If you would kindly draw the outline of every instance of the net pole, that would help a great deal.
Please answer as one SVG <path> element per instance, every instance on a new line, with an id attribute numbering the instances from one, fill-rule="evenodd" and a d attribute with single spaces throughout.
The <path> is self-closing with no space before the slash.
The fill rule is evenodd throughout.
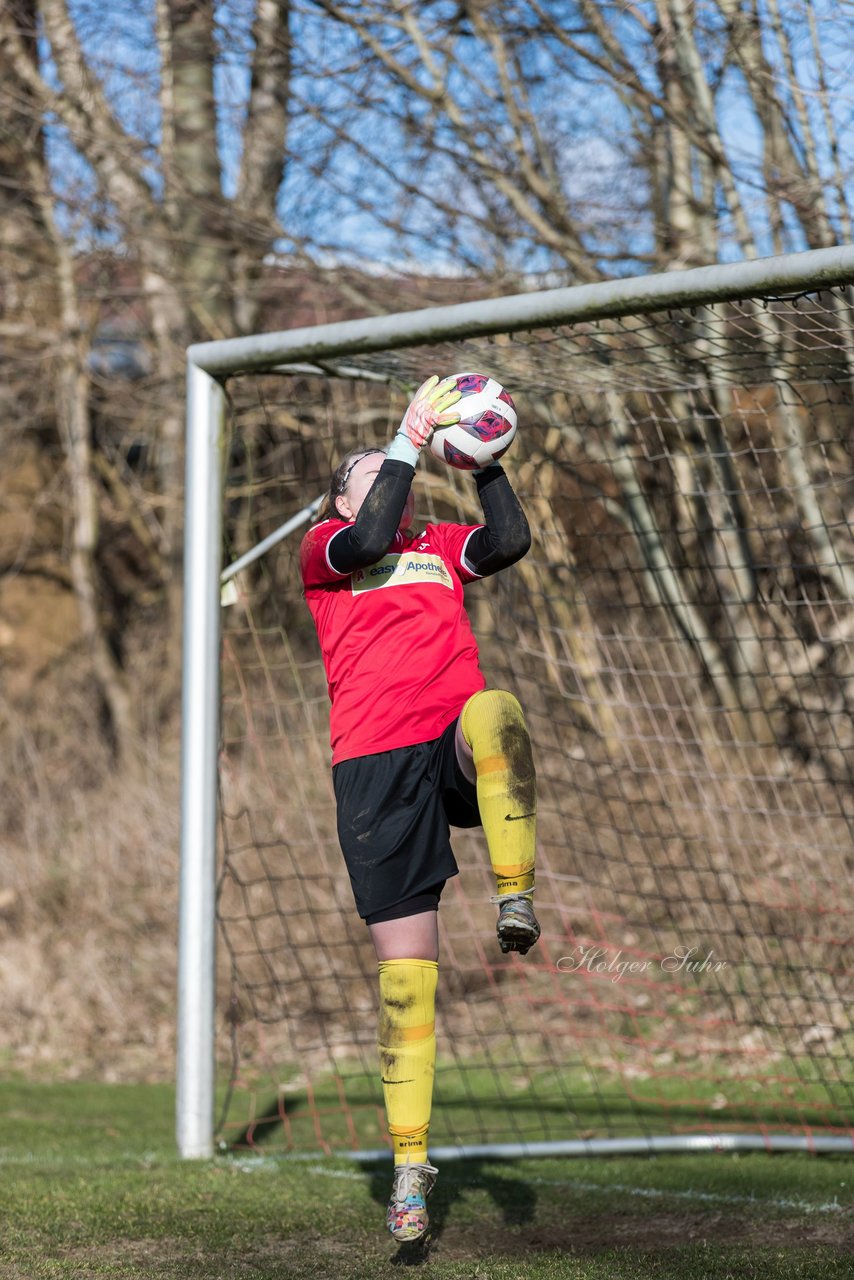
<path id="1" fill-rule="evenodd" d="M 707 1134 L 675 1135 L 650 1135 L 633 1138 L 602 1138 L 506 1143 L 466 1144 L 442 1146 L 430 1144 L 430 1158 L 438 1162 L 474 1159 L 492 1160 L 507 1159 L 585 1157 L 625 1155 L 652 1155 L 666 1153 L 692 1153 L 758 1151 L 769 1153 L 798 1152 L 821 1154 L 854 1155 L 854 1140 L 850 1136 L 813 1134 L 805 1135 L 732 1133 L 716 1132 Z M 389 1163 L 389 1148 L 372 1150 L 337 1150 L 332 1153 L 337 1158 L 364 1165 Z M 305 1154 L 283 1156 L 283 1160 L 316 1159 L 316 1153 Z"/>
<path id="2" fill-rule="evenodd" d="M 179 881 L 178 1008 L 176 1082 L 176 1140 L 182 1158 L 207 1158 L 214 1153 L 214 1080 L 215 932 L 217 756 L 219 736 L 219 577 L 221 553 L 221 462 L 226 400 L 221 386 L 190 360 L 188 367 L 185 502 L 180 872 Z"/>
<path id="3" fill-rule="evenodd" d="M 321 494 L 301 511 L 291 518 L 243 555 L 224 569 L 220 576 L 220 581 L 223 586 L 236 576 L 240 571 L 256 561 L 274 546 L 310 520 L 322 503 L 325 495 Z"/>

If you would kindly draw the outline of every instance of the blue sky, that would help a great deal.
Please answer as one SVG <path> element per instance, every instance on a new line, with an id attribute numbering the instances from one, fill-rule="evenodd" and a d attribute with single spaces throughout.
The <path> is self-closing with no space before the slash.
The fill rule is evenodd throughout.
<path id="1" fill-rule="evenodd" d="M 435 270 L 477 270 L 495 258 L 495 241 L 481 228 L 490 198 L 449 127 L 437 127 L 434 147 L 425 154 L 407 129 L 405 98 L 366 79 L 365 62 L 351 39 L 320 16 L 314 4 L 294 5 L 294 36 L 301 66 L 294 78 L 289 159 L 278 203 L 283 227 L 282 252 L 307 242 L 331 258 Z M 553 56 L 543 41 L 520 42 L 532 108 L 559 140 L 558 163 L 570 206 L 589 225 L 588 244 L 608 272 L 636 274 L 650 245 L 646 193 L 639 171 L 632 169 L 628 115 L 614 92 L 593 69 L 577 63 L 577 76 L 557 75 Z M 86 54 L 103 83 L 122 125 L 151 157 L 148 173 L 155 193 L 160 185 L 155 156 L 159 136 L 158 69 L 153 0 L 106 6 L 99 0 L 72 0 L 71 8 Z M 252 5 L 246 0 L 222 0 L 217 9 L 220 56 L 216 72 L 219 118 L 218 145 L 225 196 L 234 195 L 249 77 Z M 718 121 L 761 252 L 771 252 L 764 200 L 755 179 L 761 163 L 761 134 L 736 69 L 727 71 L 717 97 Z M 853 153 L 854 101 L 848 89 L 854 64 L 853 23 L 837 0 L 818 0 L 816 7 L 843 154 Z M 50 152 L 58 188 L 66 199 L 66 226 L 84 241 L 93 233 L 84 213 L 96 184 L 61 129 L 53 128 Z M 803 0 L 780 0 L 793 40 L 823 167 L 829 162 Z M 480 44 L 461 33 L 455 48 L 459 63 L 451 81 L 459 101 L 474 119 L 482 88 L 495 89 L 495 70 Z M 505 263 L 510 270 L 547 271 L 555 266 L 554 258 L 521 229 Z M 481 143 L 503 161 L 511 143 L 495 110 L 479 131 Z M 710 76 L 717 76 L 724 46 L 721 22 L 710 23 L 705 50 Z M 458 7 L 442 0 L 419 7 L 420 15 L 444 22 Z M 355 91 L 376 92 L 376 108 L 353 110 Z M 454 209 L 454 219 L 434 214 L 430 190 Z M 619 34 L 627 41 L 638 40 L 638 26 L 624 16 Z M 735 241 L 724 235 L 721 257 L 741 256 Z M 802 248 L 793 217 L 788 249 Z M 554 3 L 555 16 L 572 13 L 572 4 Z M 406 196 L 397 180 L 426 192 Z M 716 15 L 713 7 L 700 1 L 701 16 Z M 770 59 L 780 61 L 772 40 L 766 46 Z M 526 5 L 507 5 L 523 19 Z M 654 7 L 641 3 L 638 11 L 651 16 Z M 643 71 L 652 85 L 653 67 Z"/>

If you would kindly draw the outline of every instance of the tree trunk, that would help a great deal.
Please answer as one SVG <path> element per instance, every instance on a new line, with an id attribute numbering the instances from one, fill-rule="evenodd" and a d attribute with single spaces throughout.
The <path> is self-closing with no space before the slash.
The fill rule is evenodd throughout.
<path id="1" fill-rule="evenodd" d="M 0 294 L 0 315 L 10 334 L 18 330 L 21 337 L 36 336 L 40 326 L 52 323 L 56 316 L 55 293 L 52 278 L 53 258 L 48 231 L 44 224 L 39 203 L 26 178 L 28 156 L 44 154 L 40 104 L 26 82 L 21 83 L 14 64 L 16 54 L 0 45 L 0 111 L 4 125 L 0 131 Z M 37 65 L 36 0 L 7 0 L 12 17 L 23 34 L 16 59 L 26 61 L 32 71 Z"/>
<path id="2" fill-rule="evenodd" d="M 71 577 L 78 605 L 82 634 L 89 648 L 95 680 L 106 714 L 108 735 L 117 763 L 126 755 L 134 736 L 134 719 L 126 681 L 106 635 L 101 619 L 96 561 L 98 542 L 98 496 L 91 449 L 90 394 L 88 367 L 89 345 L 80 311 L 71 252 L 54 219 L 45 170 L 32 158 L 27 168 L 55 254 L 55 271 L 59 288 L 61 336 L 56 359 L 55 387 L 57 419 L 66 459 L 72 510 L 70 558 Z"/>

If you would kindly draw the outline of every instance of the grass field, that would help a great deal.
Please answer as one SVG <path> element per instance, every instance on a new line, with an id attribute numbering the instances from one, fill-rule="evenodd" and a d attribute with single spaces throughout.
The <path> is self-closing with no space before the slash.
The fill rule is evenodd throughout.
<path id="1" fill-rule="evenodd" d="M 1 1279 L 165 1277 L 192 1280 L 300 1278 L 354 1280 L 396 1275 L 401 1265 L 420 1266 L 425 1277 L 489 1280 L 645 1280 L 650 1277 L 815 1280 L 854 1273 L 854 1158 L 744 1155 L 445 1163 L 432 1202 L 433 1233 L 427 1246 L 398 1247 L 383 1231 L 389 1169 L 361 1169 L 344 1160 L 298 1160 L 251 1155 L 188 1163 L 176 1159 L 173 1143 L 173 1092 L 165 1086 L 46 1085 L 10 1081 L 0 1085 L 2 1185 Z"/>

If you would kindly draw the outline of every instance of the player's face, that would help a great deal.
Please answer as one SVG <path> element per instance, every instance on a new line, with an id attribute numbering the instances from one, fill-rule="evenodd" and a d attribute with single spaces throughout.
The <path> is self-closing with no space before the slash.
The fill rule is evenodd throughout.
<path id="1" fill-rule="evenodd" d="M 344 494 L 338 501 L 338 512 L 346 519 L 355 519 L 385 459 L 383 454 L 371 453 L 356 461 L 352 467 Z M 405 531 L 411 526 L 414 515 L 414 494 L 410 488 L 400 523 L 400 529 Z"/>

